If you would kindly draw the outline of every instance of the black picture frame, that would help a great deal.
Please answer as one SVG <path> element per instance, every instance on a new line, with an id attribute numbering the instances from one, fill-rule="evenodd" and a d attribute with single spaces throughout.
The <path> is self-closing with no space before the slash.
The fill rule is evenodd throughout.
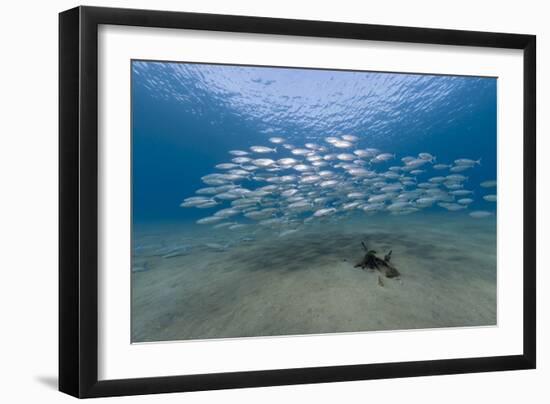
<path id="1" fill-rule="evenodd" d="M 495 371 L 535 368 L 536 364 L 536 77 L 536 36 L 527 35 L 360 24 L 175 12 L 85 7 L 78 7 L 59 14 L 59 346 L 59 391 L 81 398 L 283 385 Z M 490 357 L 289 369 L 99 381 L 98 376 L 98 81 L 98 28 L 100 24 L 267 34 L 413 43 L 519 49 L 523 50 L 524 70 L 523 84 L 524 200 L 523 273 L 523 355 Z"/>

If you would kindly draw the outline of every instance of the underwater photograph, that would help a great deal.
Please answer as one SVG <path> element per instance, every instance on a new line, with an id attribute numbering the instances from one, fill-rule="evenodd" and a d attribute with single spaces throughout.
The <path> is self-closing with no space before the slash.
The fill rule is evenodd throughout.
<path id="1" fill-rule="evenodd" d="M 131 258 L 131 339 L 132 343 L 170 341 L 491 326 L 497 325 L 497 78 L 447 75 L 131 60 L 132 235 Z"/>

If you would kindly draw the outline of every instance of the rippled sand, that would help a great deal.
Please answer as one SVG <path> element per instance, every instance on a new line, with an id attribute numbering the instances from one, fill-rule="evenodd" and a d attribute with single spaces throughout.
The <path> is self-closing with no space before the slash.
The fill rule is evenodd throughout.
<path id="1" fill-rule="evenodd" d="M 327 222 L 310 226 L 303 230 L 283 237 L 264 229 L 252 235 L 252 228 L 239 231 L 219 230 L 187 224 L 150 224 L 135 227 L 132 281 L 132 342 L 262 336 L 489 325 L 496 325 L 496 224 L 494 218 L 476 220 L 463 214 L 355 217 L 336 223 Z M 383 286 L 378 283 L 379 273 L 353 268 L 363 255 L 361 240 L 382 255 L 391 249 L 393 263 L 401 273 L 400 279 L 381 278 Z"/>

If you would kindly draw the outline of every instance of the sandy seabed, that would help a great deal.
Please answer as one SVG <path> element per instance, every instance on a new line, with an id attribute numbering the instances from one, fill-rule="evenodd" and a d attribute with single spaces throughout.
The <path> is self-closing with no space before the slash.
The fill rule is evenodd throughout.
<path id="1" fill-rule="evenodd" d="M 132 268 L 132 342 L 287 335 L 450 327 L 495 325 L 497 320 L 497 299 L 496 222 L 494 218 L 475 219 L 463 214 L 421 214 L 394 217 L 382 216 L 344 218 L 337 223 L 326 222 L 310 225 L 297 232 L 280 237 L 278 233 L 251 227 L 236 231 L 208 228 L 186 223 L 152 223 L 134 226 Z M 384 278 L 379 272 L 354 268 L 364 255 L 361 240 L 381 255 L 393 249 L 392 262 L 402 275 L 398 279 Z"/>

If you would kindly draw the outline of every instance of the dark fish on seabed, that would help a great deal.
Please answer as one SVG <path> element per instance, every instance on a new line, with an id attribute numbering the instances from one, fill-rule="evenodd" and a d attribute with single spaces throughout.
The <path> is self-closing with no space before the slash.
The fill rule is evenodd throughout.
<path id="1" fill-rule="evenodd" d="M 385 277 L 390 278 L 396 278 L 400 276 L 399 271 L 390 263 L 392 251 L 385 255 L 383 259 L 376 256 L 376 251 L 368 249 L 364 242 L 361 242 L 362 245 L 365 251 L 365 255 L 361 261 L 355 265 L 356 268 L 359 267 L 363 269 L 368 269 L 377 270 L 382 273 Z"/>

